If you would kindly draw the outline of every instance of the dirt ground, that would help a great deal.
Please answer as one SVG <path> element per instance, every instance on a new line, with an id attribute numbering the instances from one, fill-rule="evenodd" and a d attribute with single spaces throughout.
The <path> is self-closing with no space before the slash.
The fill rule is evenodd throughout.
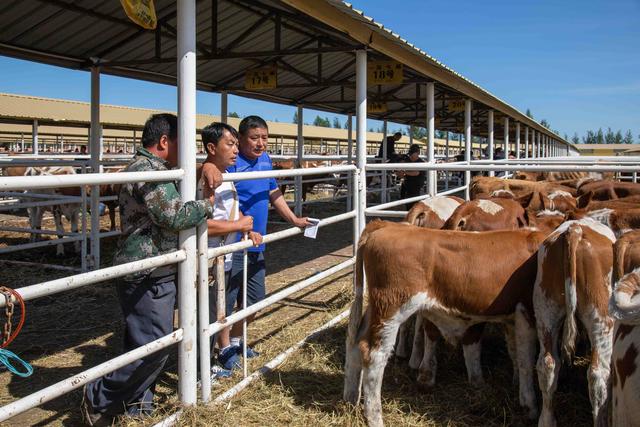
<path id="1" fill-rule="evenodd" d="M 185 426 L 253 426 L 364 425 L 361 412 L 341 402 L 346 321 L 321 334 L 293 355 L 278 369 L 259 380 L 224 405 L 197 408 L 186 412 L 178 424 Z M 21 334 L 10 349 L 34 365 L 34 375 L 25 379 L 0 371 L 0 405 L 8 403 L 120 354 L 123 328 L 113 281 L 31 301 L 27 305 L 27 321 Z M 407 366 L 406 361 L 391 360 L 386 370 L 382 394 L 386 425 L 464 426 L 535 425 L 524 419 L 518 407 L 517 390 L 511 383 L 512 369 L 501 331 L 490 327 L 483 344 L 483 365 L 487 385 L 480 390 L 468 386 L 461 350 L 442 345 L 438 360 L 438 384 L 434 391 L 424 392 L 417 388 L 414 374 Z M 350 272 L 336 275 L 260 313 L 249 329 L 250 344 L 262 354 L 251 361 L 250 370 L 256 369 L 349 306 L 352 295 L 352 276 Z M 267 252 L 267 292 L 272 293 L 351 257 L 352 221 L 346 221 L 320 230 L 317 241 L 299 236 L 269 245 Z M 575 366 L 563 370 L 556 399 L 559 426 L 589 425 L 591 421 L 586 379 L 586 360 L 578 357 Z M 2 425 L 10 426 L 75 426 L 80 424 L 79 412 L 80 392 L 76 391 L 17 416 Z M 119 425 L 133 426 L 152 425 L 176 409 L 177 361 L 175 351 L 158 383 L 157 412 L 148 420 L 121 419 Z M 39 268 L 3 264 L 4 270 L 0 285 L 16 288 L 64 276 L 65 272 Z M 54 246 L 5 256 L 1 259 L 15 259 L 79 266 L 78 257 L 73 255 L 57 258 Z M 323 203 L 305 207 L 305 215 L 322 218 L 344 211 L 344 203 Z M 27 241 L 27 236 L 1 232 L 0 246 Z M 235 384 L 242 377 L 240 373 L 214 385 L 214 396 Z M 108 266 L 116 239 L 103 241 L 103 263 Z M 26 217 L 3 217 L 0 222 L 9 225 L 26 224 Z M 108 218 L 103 216 L 102 227 L 108 229 Z M 281 229 L 283 225 L 272 225 L 270 231 Z"/>

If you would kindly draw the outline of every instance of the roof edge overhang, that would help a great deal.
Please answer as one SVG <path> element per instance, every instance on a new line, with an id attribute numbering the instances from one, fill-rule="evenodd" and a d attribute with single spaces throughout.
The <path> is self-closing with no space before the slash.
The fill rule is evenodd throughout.
<path id="1" fill-rule="evenodd" d="M 359 19 L 351 15 L 357 13 L 342 1 L 322 0 L 280 0 L 284 3 L 348 35 L 358 42 L 375 50 L 455 90 L 498 111 L 535 130 L 552 137 L 567 145 L 572 145 L 555 133 L 508 104 L 456 73 L 392 33 L 373 21 L 363 22 L 369 19 L 363 16 Z"/>

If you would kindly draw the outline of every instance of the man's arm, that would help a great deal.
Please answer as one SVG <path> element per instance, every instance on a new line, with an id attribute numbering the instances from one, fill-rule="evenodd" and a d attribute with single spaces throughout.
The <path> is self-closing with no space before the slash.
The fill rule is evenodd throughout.
<path id="1" fill-rule="evenodd" d="M 179 231 L 194 227 L 202 223 L 207 217 L 211 217 L 213 213 L 213 203 L 212 196 L 204 200 L 190 201 L 182 204 L 181 198 L 174 183 L 161 182 L 159 183 L 145 183 L 141 188 L 145 205 L 152 221 L 158 226 L 175 231 Z"/>
<path id="2" fill-rule="evenodd" d="M 270 192 L 270 201 L 272 205 L 278 214 L 284 219 L 288 222 L 295 226 L 300 227 L 305 227 L 312 224 L 307 220 L 307 217 L 297 217 L 287 204 L 282 193 L 279 189 L 275 189 Z"/>

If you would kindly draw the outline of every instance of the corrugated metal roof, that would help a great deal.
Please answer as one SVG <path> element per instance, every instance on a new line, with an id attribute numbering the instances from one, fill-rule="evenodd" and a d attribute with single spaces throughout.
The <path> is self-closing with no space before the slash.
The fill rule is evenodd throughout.
<path id="1" fill-rule="evenodd" d="M 428 81 L 436 81 L 436 114 L 439 129 L 460 132 L 463 113 L 447 114 L 446 107 L 450 101 L 467 97 L 474 99 L 474 135 L 486 134 L 486 109 L 492 108 L 547 134 L 553 134 L 508 104 L 461 75 L 346 3 L 333 0 L 246 0 L 224 1 L 197 1 L 198 85 L 200 89 L 213 91 L 226 90 L 237 95 L 289 104 L 301 103 L 311 108 L 339 113 L 352 113 L 355 107 L 354 74 L 354 50 L 367 45 L 371 60 L 394 58 L 405 63 L 405 80 L 403 84 L 369 88 L 369 98 L 387 101 L 388 112 L 369 114 L 370 117 L 408 124 L 423 124 L 425 115 L 424 87 L 416 97 L 416 89 Z M 128 20 L 119 3 L 96 0 L 24 0 L 3 5 L 0 24 L 0 54 L 79 69 L 88 69 L 97 57 L 104 73 L 172 84 L 176 83 L 176 4 L 170 0 L 155 0 L 159 25 L 155 31 L 144 30 Z M 278 66 L 278 85 L 277 89 L 249 90 L 244 89 L 244 74 L 248 69 L 273 64 Z M 212 7 L 217 3 L 217 21 L 212 20 Z M 501 124 L 496 122 L 496 137 L 502 133 Z"/>

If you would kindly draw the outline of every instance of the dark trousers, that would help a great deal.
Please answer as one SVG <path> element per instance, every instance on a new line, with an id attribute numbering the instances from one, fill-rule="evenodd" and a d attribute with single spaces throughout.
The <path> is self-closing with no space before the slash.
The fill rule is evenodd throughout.
<path id="1" fill-rule="evenodd" d="M 407 186 L 403 184 L 401 187 L 400 196 L 401 199 L 409 198 L 418 196 L 422 195 L 420 191 L 421 187 Z M 410 212 L 411 208 L 418 202 L 411 202 L 405 204 L 406 210 Z"/>
<path id="2" fill-rule="evenodd" d="M 116 370 L 87 385 L 86 394 L 93 407 L 94 411 L 115 416 L 124 413 L 134 416 L 148 414 L 153 410 L 153 393 L 155 383 L 167 360 L 170 348 L 167 348 Z M 148 278 L 138 283 L 121 283 L 117 289 L 126 325 L 124 340 L 124 352 L 129 351 L 169 334 L 173 331 L 173 316 L 176 297 L 175 278 L 167 279 Z"/>

